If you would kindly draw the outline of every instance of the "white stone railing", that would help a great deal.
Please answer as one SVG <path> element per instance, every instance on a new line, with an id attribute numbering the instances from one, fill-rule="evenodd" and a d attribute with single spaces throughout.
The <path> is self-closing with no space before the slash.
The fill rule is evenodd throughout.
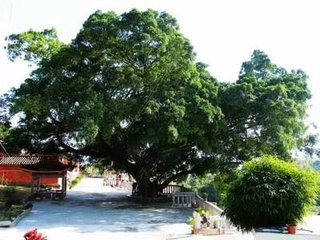
<path id="1" fill-rule="evenodd" d="M 197 194 L 195 194 L 195 201 L 197 205 L 203 209 L 212 213 L 212 215 L 217 216 L 215 215 L 221 216 L 223 210 L 216 205 L 210 202 L 206 201 L 205 201 Z"/>
<path id="2" fill-rule="evenodd" d="M 169 185 L 163 189 L 162 192 L 163 194 L 170 195 L 177 192 L 181 192 L 181 186 L 175 185 Z"/>
<path id="3" fill-rule="evenodd" d="M 227 220 L 225 216 L 222 216 L 223 210 L 216 205 L 210 202 L 204 200 L 197 194 L 195 194 L 195 201 L 198 206 L 205 210 L 210 212 L 212 214 L 211 221 L 216 221 L 217 223 L 217 227 L 221 227 L 225 229 L 230 229 L 232 226 L 232 224 Z"/>
<path id="4" fill-rule="evenodd" d="M 214 226 L 218 229 L 230 229 L 232 225 L 227 221 L 226 217 L 221 215 L 223 211 L 223 210 L 216 205 L 210 202 L 204 201 L 199 195 L 194 192 L 174 192 L 172 195 L 172 207 L 192 207 L 196 206 L 200 207 L 205 210 L 210 212 L 213 215 L 209 217 L 210 225 Z"/>
<path id="5" fill-rule="evenodd" d="M 172 207 L 192 207 L 195 202 L 195 196 L 196 196 L 194 192 L 174 192 L 172 195 Z"/>

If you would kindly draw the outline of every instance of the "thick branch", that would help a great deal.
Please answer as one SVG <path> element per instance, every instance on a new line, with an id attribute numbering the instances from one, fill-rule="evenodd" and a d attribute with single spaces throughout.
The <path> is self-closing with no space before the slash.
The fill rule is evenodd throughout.
<path id="1" fill-rule="evenodd" d="M 181 176 L 185 176 L 185 175 L 193 173 L 194 171 L 193 169 L 189 169 L 189 170 L 182 171 L 166 179 L 161 185 L 161 187 L 164 187 L 170 184 L 170 182 L 171 182 Z"/>

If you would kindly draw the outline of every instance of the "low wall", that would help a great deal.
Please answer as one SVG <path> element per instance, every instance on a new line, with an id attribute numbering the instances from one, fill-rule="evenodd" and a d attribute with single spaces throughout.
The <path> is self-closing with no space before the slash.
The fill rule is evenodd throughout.
<path id="1" fill-rule="evenodd" d="M 214 216 L 216 215 L 221 216 L 221 215 L 223 211 L 223 210 L 214 204 L 210 202 L 202 200 L 204 199 L 202 198 L 197 194 L 195 194 L 195 198 L 197 205 L 198 205 L 203 209 L 207 211 L 210 211 Z"/>
<path id="2" fill-rule="evenodd" d="M 232 224 L 227 220 L 225 216 L 222 216 L 223 210 L 216 205 L 210 202 L 206 201 L 197 194 L 195 194 L 195 200 L 197 205 L 203 209 L 210 212 L 213 216 L 211 218 L 212 221 L 217 221 L 218 226 L 219 228 L 221 227 L 224 229 L 230 229 L 232 228 Z"/>

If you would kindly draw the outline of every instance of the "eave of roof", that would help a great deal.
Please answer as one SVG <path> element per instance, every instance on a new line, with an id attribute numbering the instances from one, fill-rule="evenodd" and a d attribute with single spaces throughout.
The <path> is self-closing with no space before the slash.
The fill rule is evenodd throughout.
<path id="1" fill-rule="evenodd" d="M 7 156 L 5 157 L 1 157 L 0 160 L 0 165 L 31 165 L 39 163 L 41 161 L 41 157 L 39 156 Z"/>

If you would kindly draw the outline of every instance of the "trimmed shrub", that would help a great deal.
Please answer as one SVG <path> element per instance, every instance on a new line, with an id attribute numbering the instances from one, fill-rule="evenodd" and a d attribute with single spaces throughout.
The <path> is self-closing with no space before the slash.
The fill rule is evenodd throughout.
<path id="1" fill-rule="evenodd" d="M 255 228 L 262 227 L 280 227 L 289 224 L 295 224 L 303 219 L 310 208 L 314 205 L 317 198 L 318 186 L 318 177 L 315 172 L 307 169 L 303 169 L 293 163 L 283 161 L 271 156 L 265 156 L 245 163 L 242 169 L 237 171 L 237 178 L 231 185 L 224 200 L 225 214 L 232 223 L 243 231 L 250 231 Z"/>

